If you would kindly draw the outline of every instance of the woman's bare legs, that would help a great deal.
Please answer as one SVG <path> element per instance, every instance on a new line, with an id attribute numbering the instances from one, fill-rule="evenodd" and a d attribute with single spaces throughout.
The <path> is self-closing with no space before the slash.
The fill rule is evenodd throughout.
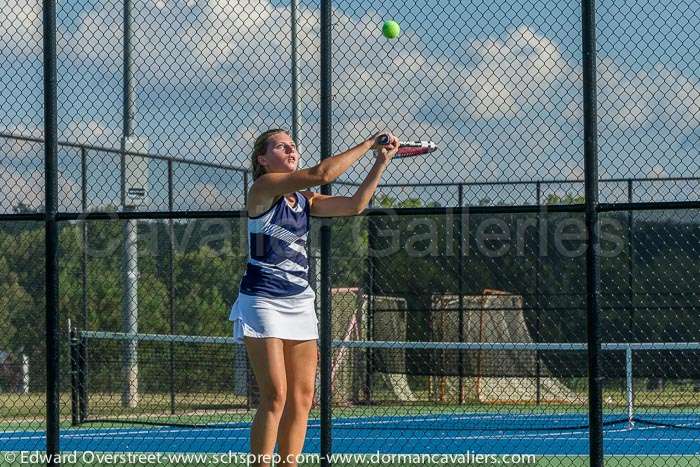
<path id="1" fill-rule="evenodd" d="M 286 402 L 279 426 L 278 437 L 279 442 L 280 466 L 297 466 L 295 456 L 301 453 L 304 443 L 307 427 L 308 415 L 313 401 L 317 362 L 317 340 L 284 340 L 284 359 L 287 382 Z"/>
<path id="2" fill-rule="evenodd" d="M 253 338 L 246 336 L 244 340 L 253 372 L 260 390 L 260 403 L 251 427 L 251 453 L 256 456 L 267 455 L 271 459 L 274 449 L 281 417 L 284 409 L 287 390 L 284 349 L 283 340 L 276 338 Z M 269 467 L 272 463 L 262 462 L 258 458 L 251 465 L 257 467 Z"/>

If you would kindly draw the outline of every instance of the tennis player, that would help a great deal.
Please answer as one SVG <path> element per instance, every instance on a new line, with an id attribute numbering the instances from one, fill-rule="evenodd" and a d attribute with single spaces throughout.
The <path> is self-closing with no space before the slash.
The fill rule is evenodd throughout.
<path id="1" fill-rule="evenodd" d="M 245 344 L 252 369 L 260 390 L 260 403 L 251 428 L 251 454 L 258 456 L 254 465 L 266 466 L 263 456 L 272 456 L 277 441 L 282 465 L 296 465 L 296 456 L 302 452 L 306 432 L 308 416 L 313 401 L 317 356 L 318 322 L 314 307 L 315 293 L 309 285 L 306 246 L 310 216 L 333 217 L 356 215 L 366 208 L 388 163 L 397 151 L 400 142 L 391 134 L 387 145 L 379 144 L 375 135 L 346 151 L 326 159 L 312 168 L 298 169 L 300 156 L 290 133 L 281 129 L 272 129 L 261 134 L 255 141 L 252 154 L 253 184 L 249 192 L 247 207 L 248 217 L 249 257 L 237 300 L 232 307 L 229 319 L 233 322 L 233 334 L 236 341 Z M 375 163 L 353 196 L 331 196 L 312 192 L 309 188 L 330 183 L 371 150 L 375 150 Z"/>

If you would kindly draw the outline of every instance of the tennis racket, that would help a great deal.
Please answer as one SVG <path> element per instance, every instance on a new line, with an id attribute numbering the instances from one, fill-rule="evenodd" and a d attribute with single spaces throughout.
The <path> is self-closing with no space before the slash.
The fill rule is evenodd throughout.
<path id="1" fill-rule="evenodd" d="M 397 153 L 395 157 L 408 157 L 422 155 L 436 151 L 438 147 L 433 141 L 400 141 Z M 377 144 L 384 145 L 389 143 L 389 136 L 386 134 L 382 134 L 377 137 Z"/>

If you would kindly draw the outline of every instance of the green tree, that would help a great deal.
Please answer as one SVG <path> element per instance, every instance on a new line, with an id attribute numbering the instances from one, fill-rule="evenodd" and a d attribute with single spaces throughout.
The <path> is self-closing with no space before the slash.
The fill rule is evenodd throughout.
<path id="1" fill-rule="evenodd" d="M 0 277 L 5 278 L 0 284 L 0 350 L 18 352 L 23 348 L 23 343 L 18 339 L 17 330 L 15 326 L 20 316 L 26 316 L 32 308 L 32 299 L 19 283 L 16 273 L 10 270 L 7 260 L 0 256 Z"/>
<path id="2" fill-rule="evenodd" d="M 36 228 L 13 234 L 0 233 L 0 255 L 3 259 L 4 264 L 2 268 L 7 270 L 8 281 L 3 281 L 5 286 L 8 287 L 6 301 L 2 306 L 9 313 L 8 320 L 8 326 L 15 330 L 11 345 L 14 350 L 22 349 L 34 360 L 38 361 L 31 354 L 41 355 L 45 345 L 44 278 L 44 246 L 43 229 Z"/>
<path id="3" fill-rule="evenodd" d="M 585 204 L 585 197 L 582 195 L 568 193 L 562 196 L 558 195 L 554 193 L 550 193 L 546 198 L 545 204 L 550 205 L 562 205 L 581 204 Z"/>
<path id="4" fill-rule="evenodd" d="M 230 334 L 229 310 L 237 293 L 239 284 L 244 270 L 242 258 L 239 254 L 231 254 L 231 243 L 227 241 L 219 252 L 207 246 L 178 255 L 175 262 L 176 280 L 176 294 L 175 310 L 177 326 L 176 334 L 213 335 L 226 335 Z"/>

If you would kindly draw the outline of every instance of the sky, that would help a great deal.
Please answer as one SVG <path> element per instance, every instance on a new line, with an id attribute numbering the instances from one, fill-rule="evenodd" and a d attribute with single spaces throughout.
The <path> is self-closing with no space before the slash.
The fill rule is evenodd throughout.
<path id="1" fill-rule="evenodd" d="M 386 184 L 558 180 L 543 185 L 545 194 L 581 194 L 583 174 L 580 27 L 579 2 L 548 1 L 471 1 L 423 0 L 409 6 L 399 1 L 375 2 L 343 0 L 333 4 L 333 152 L 349 148 L 378 130 L 391 130 L 404 139 L 432 139 L 441 150 L 419 160 L 395 161 L 383 177 Z M 148 140 L 149 153 L 247 168 L 254 135 L 270 127 L 291 127 L 290 12 L 287 2 L 259 0 L 133 0 L 135 134 Z M 598 88 L 600 177 L 605 178 L 644 178 L 700 176 L 700 6 L 693 0 L 645 1 L 598 2 Z M 122 129 L 122 5 L 120 1 L 62 0 L 58 2 L 59 140 L 119 148 Z M 39 0 L 1 0 L 4 14 L 0 21 L 0 131 L 11 134 L 42 136 L 41 10 Z M 319 161 L 319 2 L 301 2 L 299 10 L 300 145 L 304 167 Z M 8 212 L 19 200 L 34 207 L 42 204 L 43 156 L 41 145 L 0 139 L 0 212 Z M 243 204 L 241 173 L 175 164 L 177 207 L 195 209 L 237 209 Z M 111 153 L 89 152 L 87 180 L 90 206 L 118 202 L 118 162 Z M 634 200 L 700 199 L 699 182 L 642 182 L 635 184 Z M 60 150 L 61 207 L 72 211 L 79 207 L 80 176 L 78 151 Z M 498 203 L 533 204 L 534 185 L 469 187 L 467 203 L 487 198 Z M 452 206 L 456 201 L 456 187 L 428 187 L 420 190 L 400 188 L 383 191 L 398 197 L 414 196 Z M 144 209 L 165 209 L 165 163 L 149 163 L 150 198 Z M 626 184 L 609 182 L 601 186 L 603 201 L 627 200 Z M 381 36 L 381 22 L 392 17 L 403 26 L 400 38 L 391 42 Z M 360 182 L 373 162 L 368 156 L 342 177 L 345 181 Z"/>

